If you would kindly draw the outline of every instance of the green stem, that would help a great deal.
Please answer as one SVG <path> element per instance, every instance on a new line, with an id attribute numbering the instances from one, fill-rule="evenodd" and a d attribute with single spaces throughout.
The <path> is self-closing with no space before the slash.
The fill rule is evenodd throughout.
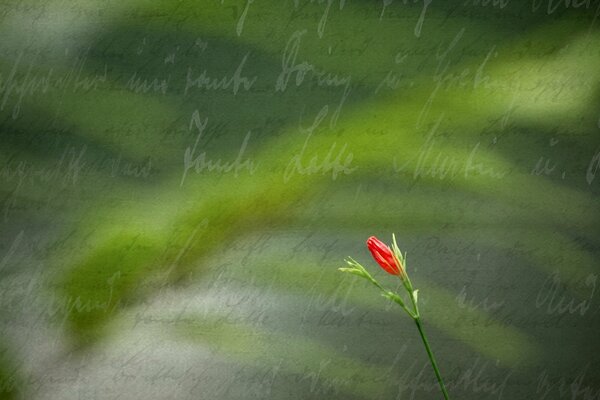
<path id="1" fill-rule="evenodd" d="M 419 317 L 414 319 L 423 342 L 435 374 L 441 390 L 446 400 L 449 400 L 449 396 L 447 392 L 442 378 L 436 362 L 430 347 L 427 339 L 424 333 L 422 325 Z"/>

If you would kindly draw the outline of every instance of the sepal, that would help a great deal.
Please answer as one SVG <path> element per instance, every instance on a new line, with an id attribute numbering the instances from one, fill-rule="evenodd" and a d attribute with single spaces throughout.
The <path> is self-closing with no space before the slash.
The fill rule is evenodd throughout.
<path id="1" fill-rule="evenodd" d="M 395 293 L 387 291 L 389 292 L 386 292 L 382 293 L 382 296 L 403 306 L 404 306 L 404 303 L 401 297 Z"/>
<path id="2" fill-rule="evenodd" d="M 337 269 L 342 272 L 346 272 L 352 274 L 368 279 L 368 276 L 361 270 L 357 268 L 348 268 L 343 267 Z"/>
<path id="3" fill-rule="evenodd" d="M 405 255 L 402 254 L 397 244 L 395 234 L 392 234 L 393 239 L 392 248 L 393 252 L 396 257 L 401 263 L 405 272 L 406 272 L 406 262 Z"/>

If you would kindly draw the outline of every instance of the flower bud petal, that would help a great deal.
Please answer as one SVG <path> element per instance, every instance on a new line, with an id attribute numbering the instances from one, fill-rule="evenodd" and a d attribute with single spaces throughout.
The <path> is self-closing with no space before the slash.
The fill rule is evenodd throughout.
<path id="1" fill-rule="evenodd" d="M 395 275 L 403 275 L 403 268 L 399 260 L 394 255 L 391 249 L 385 244 L 375 237 L 371 236 L 367 241 L 367 246 L 372 255 L 375 260 L 384 270 L 390 274 Z"/>

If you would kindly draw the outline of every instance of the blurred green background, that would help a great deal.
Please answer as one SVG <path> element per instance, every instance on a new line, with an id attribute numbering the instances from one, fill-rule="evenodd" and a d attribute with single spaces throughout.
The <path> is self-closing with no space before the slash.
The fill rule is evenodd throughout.
<path id="1" fill-rule="evenodd" d="M 394 1 L 342 0 L 62 1 L 0 0 L 0 399 L 437 399 L 442 398 L 413 323 L 364 281 L 337 271 L 347 255 L 359 260 L 390 289 L 399 284 L 373 263 L 364 244 L 370 234 L 389 242 L 393 231 L 408 257 L 408 270 L 419 294 L 425 327 L 453 399 L 600 399 L 600 320 L 597 288 L 600 210 L 600 1 Z"/>

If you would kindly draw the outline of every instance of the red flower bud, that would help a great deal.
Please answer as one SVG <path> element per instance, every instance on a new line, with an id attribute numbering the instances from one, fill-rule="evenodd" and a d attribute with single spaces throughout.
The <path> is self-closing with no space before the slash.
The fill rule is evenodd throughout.
<path id="1" fill-rule="evenodd" d="M 385 244 L 375 237 L 371 236 L 367 241 L 367 246 L 372 255 L 375 260 L 384 270 L 390 274 L 395 275 L 403 275 L 403 268 L 400 262 L 394 255 L 391 249 Z"/>

